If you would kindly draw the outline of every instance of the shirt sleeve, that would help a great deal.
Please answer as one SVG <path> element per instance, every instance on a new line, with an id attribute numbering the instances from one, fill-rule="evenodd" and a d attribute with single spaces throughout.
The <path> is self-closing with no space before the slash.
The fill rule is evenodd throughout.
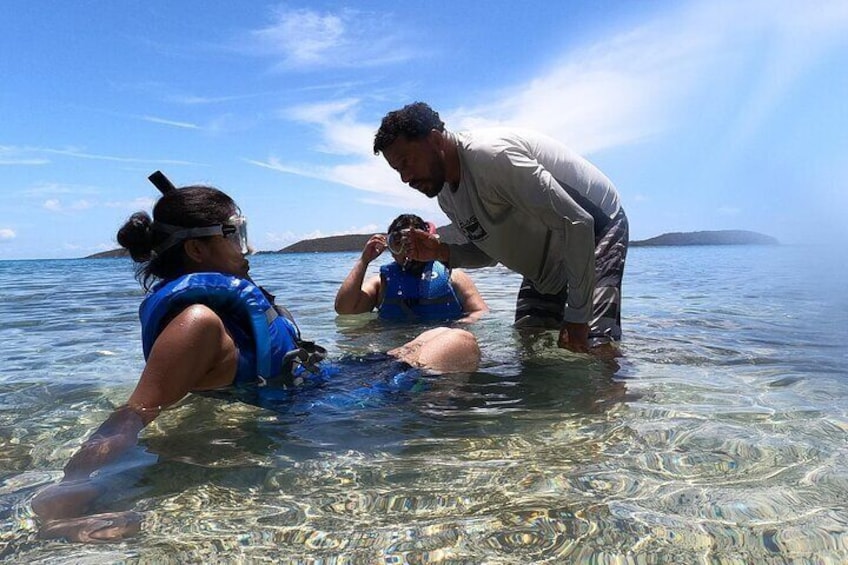
<path id="1" fill-rule="evenodd" d="M 498 170 L 498 177 L 503 180 L 494 183 L 499 196 L 512 205 L 535 217 L 551 230 L 552 236 L 561 238 L 565 256 L 563 261 L 568 289 L 568 297 L 564 312 L 565 321 L 577 323 L 589 323 L 592 315 L 592 301 L 595 284 L 595 262 L 594 221 L 591 215 L 577 204 L 546 168 L 520 148 L 514 146 L 505 149 L 495 157 L 495 166 Z"/>
<path id="2" fill-rule="evenodd" d="M 498 261 L 490 257 L 484 252 L 472 243 L 466 243 L 464 244 L 448 244 L 450 251 L 450 255 L 449 266 L 452 268 L 456 267 L 477 268 L 497 265 Z"/>

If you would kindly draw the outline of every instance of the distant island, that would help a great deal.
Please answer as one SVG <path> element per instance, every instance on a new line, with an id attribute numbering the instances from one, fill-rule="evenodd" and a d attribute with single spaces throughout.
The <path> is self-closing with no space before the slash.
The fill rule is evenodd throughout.
<path id="1" fill-rule="evenodd" d="M 779 241 L 773 237 L 756 232 L 743 230 L 719 230 L 717 231 L 669 232 L 652 238 L 630 242 L 631 247 L 726 245 L 778 245 Z M 348 234 L 303 240 L 276 251 L 260 251 L 256 254 L 346 252 L 361 251 L 372 234 Z M 458 243 L 463 241 L 463 235 L 451 224 L 437 228 L 441 240 L 447 243 Z M 109 258 L 130 256 L 125 249 L 120 248 L 91 255 L 84 258 Z"/>
<path id="2" fill-rule="evenodd" d="M 778 245 L 779 241 L 773 237 L 756 232 L 741 230 L 721 230 L 715 231 L 677 232 L 666 233 L 652 238 L 630 242 L 630 246 L 637 247 L 662 246 L 732 245 Z M 345 235 L 303 240 L 277 251 L 266 253 L 304 253 L 361 251 L 371 234 L 352 234 Z M 458 243 L 463 241 L 463 235 L 451 224 L 436 229 L 440 239 L 447 243 Z"/>
<path id="3" fill-rule="evenodd" d="M 684 246 L 707 245 L 778 245 L 779 241 L 773 237 L 755 232 L 742 230 L 721 230 L 717 231 L 672 232 L 644 240 L 630 242 L 630 246 L 636 247 L 657 246 Z"/>

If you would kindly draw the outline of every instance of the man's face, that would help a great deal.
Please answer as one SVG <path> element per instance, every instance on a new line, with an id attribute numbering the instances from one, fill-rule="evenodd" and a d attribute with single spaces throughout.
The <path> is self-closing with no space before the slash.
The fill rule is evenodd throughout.
<path id="1" fill-rule="evenodd" d="M 444 156 L 437 143 L 435 131 L 427 137 L 417 140 L 409 140 L 403 136 L 399 137 L 388 147 L 383 151 L 383 155 L 389 165 L 399 173 L 402 181 L 411 187 L 431 198 L 436 196 L 441 190 L 445 182 L 445 169 Z"/>

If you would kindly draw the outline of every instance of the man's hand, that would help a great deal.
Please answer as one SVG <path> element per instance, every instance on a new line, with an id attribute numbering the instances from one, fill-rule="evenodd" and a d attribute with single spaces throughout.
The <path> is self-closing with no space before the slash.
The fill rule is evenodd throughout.
<path id="1" fill-rule="evenodd" d="M 380 234 L 375 234 L 370 237 L 362 251 L 361 260 L 366 264 L 368 264 L 379 256 L 387 247 L 386 235 Z"/>
<path id="2" fill-rule="evenodd" d="M 405 246 L 407 258 L 417 261 L 427 262 L 426 261 L 438 260 L 444 263 L 448 263 L 450 258 L 448 246 L 443 244 L 439 240 L 439 236 L 420 229 L 411 229 L 405 236 Z"/>
<path id="3" fill-rule="evenodd" d="M 557 345 L 561 348 L 565 348 L 575 352 L 588 353 L 588 344 L 589 326 L 585 323 L 580 323 L 564 322 L 561 328 Z"/>

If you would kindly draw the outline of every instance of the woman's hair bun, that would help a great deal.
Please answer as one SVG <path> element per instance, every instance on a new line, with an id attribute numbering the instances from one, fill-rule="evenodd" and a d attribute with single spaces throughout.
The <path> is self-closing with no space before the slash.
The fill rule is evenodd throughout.
<path id="1" fill-rule="evenodd" d="M 144 212 L 135 212 L 119 230 L 117 234 L 117 241 L 124 248 L 128 250 L 132 258 L 136 262 L 144 262 L 150 260 L 153 247 L 153 239 L 152 220 L 148 213 Z"/>

